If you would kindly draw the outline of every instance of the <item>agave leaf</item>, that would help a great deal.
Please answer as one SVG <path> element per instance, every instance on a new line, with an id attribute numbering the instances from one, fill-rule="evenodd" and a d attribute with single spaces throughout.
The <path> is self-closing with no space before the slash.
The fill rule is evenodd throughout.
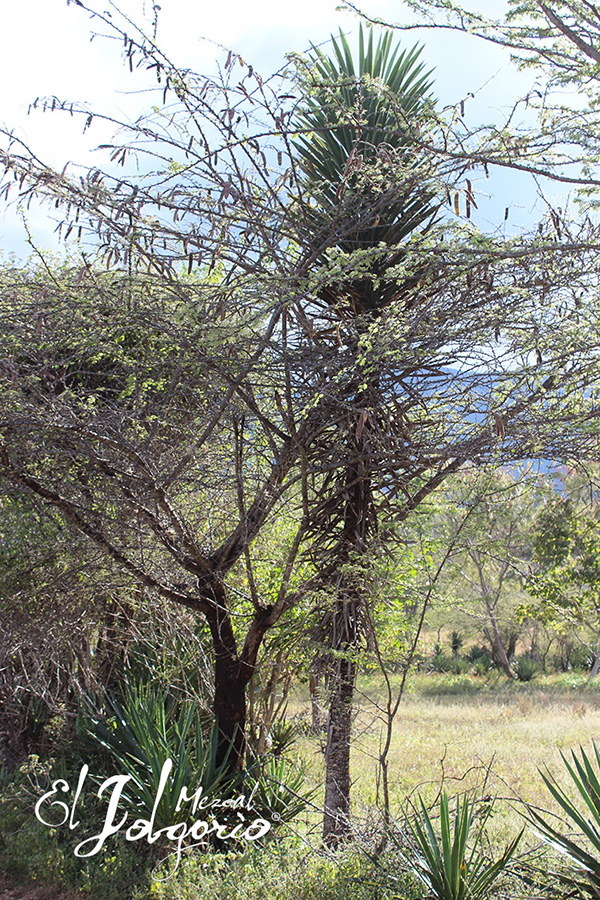
<path id="1" fill-rule="evenodd" d="M 490 814 L 491 806 L 486 811 L 470 848 L 471 834 L 475 820 L 476 800 L 467 796 L 456 799 L 451 813 L 449 796 L 443 791 L 439 801 L 439 838 L 434 828 L 431 817 L 420 796 L 419 805 L 407 819 L 407 825 L 415 845 L 412 851 L 406 851 L 399 842 L 395 842 L 406 865 L 427 889 L 429 897 L 439 900 L 486 900 L 490 895 L 490 888 L 509 864 L 521 839 L 522 832 L 506 847 L 502 855 L 496 860 L 489 859 L 482 849 L 480 843 L 482 829 Z"/>
<path id="2" fill-rule="evenodd" d="M 419 47 L 400 53 L 398 45 L 392 46 L 392 31 L 384 32 L 375 46 L 372 28 L 366 41 L 362 26 L 359 32 L 358 58 L 355 63 L 345 34 L 332 39 L 332 58 L 313 46 L 312 58 L 316 71 L 323 79 L 323 90 L 317 89 L 297 119 L 304 132 L 294 140 L 299 166 L 304 175 L 303 191 L 317 201 L 308 212 L 308 218 L 323 235 L 331 235 L 332 223 L 341 234 L 337 244 L 346 252 L 382 244 L 392 247 L 399 244 L 418 229 L 429 227 L 440 205 L 420 179 L 396 179 L 396 187 L 385 188 L 385 202 L 382 208 L 375 188 L 365 191 L 365 183 L 348 168 L 349 161 L 362 156 L 366 165 L 376 164 L 378 147 L 382 145 L 400 153 L 411 147 L 410 127 L 431 105 L 429 72 L 425 74 Z M 376 296 L 371 289 L 361 303 L 371 309 L 385 301 L 386 291 Z M 414 168 L 416 156 L 400 157 L 388 174 L 400 172 L 403 165 Z M 359 109 L 364 124 L 360 132 L 353 123 Z M 395 260 L 392 253 L 382 265 L 391 266 Z M 397 286 L 392 286 L 391 293 L 397 293 Z"/>
<path id="3" fill-rule="evenodd" d="M 562 753 L 563 762 L 577 793 L 591 815 L 587 818 L 576 806 L 566 790 L 562 788 L 548 770 L 539 772 L 543 781 L 567 818 L 568 822 L 589 841 L 589 846 L 583 842 L 578 834 L 567 835 L 540 813 L 529 807 L 526 817 L 534 831 L 542 840 L 562 854 L 571 863 L 572 871 L 559 874 L 560 882 L 582 893 L 596 897 L 600 896 L 600 783 L 597 771 L 584 749 L 580 746 L 578 755 L 575 750 L 571 751 L 572 762 Z M 593 746 L 596 766 L 600 769 L 600 755 L 595 742 Z"/>

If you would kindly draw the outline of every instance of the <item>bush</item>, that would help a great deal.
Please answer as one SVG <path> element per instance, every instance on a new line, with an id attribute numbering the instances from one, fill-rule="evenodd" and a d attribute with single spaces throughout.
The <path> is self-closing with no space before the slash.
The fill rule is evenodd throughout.
<path id="1" fill-rule="evenodd" d="M 94 900 L 124 900 L 150 888 L 150 876 L 154 861 L 148 848 L 135 847 L 122 841 L 88 859 L 75 858 L 73 851 L 80 839 L 66 828 L 48 828 L 35 818 L 34 807 L 40 795 L 50 788 L 50 764 L 41 764 L 37 757 L 31 757 L 15 774 L 11 782 L 3 785 L 0 795 L 0 871 L 15 883 L 27 884 L 32 881 L 53 887 L 90 894 Z M 96 831 L 100 815 L 96 798 L 88 797 L 77 806 L 82 831 L 92 834 Z M 69 780 L 75 782 L 76 775 Z"/>
<path id="2" fill-rule="evenodd" d="M 432 649 L 432 654 L 430 658 L 428 667 L 429 671 L 447 674 L 452 671 L 452 660 L 444 652 L 440 643 L 435 643 Z"/>
<path id="3" fill-rule="evenodd" d="M 203 720 L 194 701 L 176 701 L 153 686 L 142 683 L 127 686 L 123 704 L 106 695 L 102 709 L 89 708 L 79 715 L 78 727 L 83 744 L 95 752 L 104 751 L 107 764 L 116 774 L 131 774 L 134 778 L 123 793 L 123 800 L 133 808 L 136 816 L 148 819 L 152 813 L 163 767 L 168 759 L 172 760 L 172 768 L 167 785 L 155 815 L 156 828 L 162 828 L 180 822 L 191 823 L 202 816 L 193 812 L 192 804 L 177 810 L 181 789 L 185 787 L 190 791 L 202 788 L 202 798 L 223 800 L 243 793 L 247 798 L 252 794 L 257 817 L 276 814 L 278 822 L 288 822 L 303 810 L 312 797 L 302 792 L 305 775 L 304 767 L 293 765 L 280 755 L 295 737 L 295 726 L 288 726 L 279 736 L 276 752 L 259 757 L 244 772 L 234 776 L 228 771 L 226 759 L 219 767 L 216 763 L 217 731 L 213 727 L 207 737 L 203 733 Z M 219 823 L 224 824 L 231 817 L 235 825 L 239 824 L 236 812 L 230 809 L 220 809 Z"/>
<path id="4" fill-rule="evenodd" d="M 374 870 L 366 854 L 353 844 L 335 853 L 330 851 L 322 855 L 315 849 L 302 848 L 290 838 L 278 844 L 270 844 L 268 850 L 255 848 L 242 854 L 235 853 L 191 856 L 183 860 L 177 876 L 168 880 L 160 880 L 161 872 L 152 885 L 152 897 L 158 900 L 379 900 L 388 895 L 386 889 L 394 875 L 403 900 L 415 900 L 421 895 L 402 877 L 398 877 L 397 859 L 389 858 Z"/>
<path id="5" fill-rule="evenodd" d="M 536 666 L 533 660 L 527 656 L 522 656 L 516 661 L 515 672 L 518 681 L 523 682 L 528 682 L 532 680 L 536 672 Z"/>
<path id="6" fill-rule="evenodd" d="M 428 898 L 439 900 L 485 900 L 490 896 L 490 890 L 500 876 L 507 868 L 521 838 L 522 832 L 506 847 L 503 854 L 495 860 L 491 859 L 484 848 L 483 836 L 485 825 L 493 809 L 493 802 L 483 805 L 472 796 L 456 797 L 454 801 L 454 813 L 450 812 L 450 799 L 444 790 L 439 801 L 439 837 L 432 816 L 425 806 L 421 797 L 417 795 L 418 804 L 406 818 L 407 831 L 410 843 L 407 849 L 396 836 L 396 843 L 408 870 L 426 889 Z"/>
<path id="7" fill-rule="evenodd" d="M 579 644 L 578 646 L 574 647 L 569 656 L 569 665 L 572 670 L 585 672 L 590 670 L 593 664 L 594 659 L 593 654 L 590 649 Z"/>
<path id="8" fill-rule="evenodd" d="M 466 656 L 467 660 L 474 665 L 479 663 L 485 666 L 486 671 L 492 667 L 493 663 L 491 655 L 488 648 L 483 646 L 473 645 Z"/>
<path id="9" fill-rule="evenodd" d="M 490 669 L 490 666 L 486 664 L 485 660 L 479 658 L 472 666 L 472 670 L 475 675 L 479 677 L 486 677 Z"/>
<path id="10" fill-rule="evenodd" d="M 77 727 L 82 747 L 97 753 L 102 750 L 111 773 L 104 771 L 101 780 L 113 773 L 133 775 L 133 779 L 123 793 L 123 800 L 133 807 L 137 816 L 149 818 L 152 812 L 164 764 L 169 758 L 173 764 L 168 784 L 155 815 L 156 827 L 161 828 L 185 819 L 185 813 L 175 811 L 181 789 L 189 786 L 202 787 L 202 797 L 213 797 L 232 788 L 232 779 L 227 773 L 225 764 L 216 765 L 216 729 L 207 739 L 202 732 L 202 722 L 194 701 L 176 702 L 162 691 L 148 684 L 127 684 L 123 704 L 106 694 L 102 706 L 94 707 L 90 704 L 79 713 Z"/>
<path id="11" fill-rule="evenodd" d="M 457 675 L 462 675 L 467 673 L 470 671 L 471 667 L 467 660 L 459 656 L 457 656 L 452 658 L 451 664 L 451 668 L 452 674 Z"/>
<path id="12" fill-rule="evenodd" d="M 461 647 L 463 646 L 464 640 L 463 634 L 455 630 L 451 632 L 450 643 L 450 647 L 452 654 L 454 658 L 458 657 Z"/>
<path id="13" fill-rule="evenodd" d="M 481 686 L 478 684 L 466 674 L 459 675 L 448 675 L 442 678 L 437 678 L 421 689 L 422 695 L 426 697 L 461 696 L 475 694 L 481 690 Z"/>

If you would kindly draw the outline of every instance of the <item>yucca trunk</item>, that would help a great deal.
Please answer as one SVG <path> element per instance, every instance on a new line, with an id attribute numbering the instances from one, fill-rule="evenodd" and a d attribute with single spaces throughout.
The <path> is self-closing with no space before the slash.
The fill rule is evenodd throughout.
<path id="1" fill-rule="evenodd" d="M 311 729 L 312 733 L 316 734 L 322 731 L 325 724 L 323 720 L 323 710 L 321 704 L 321 698 L 320 673 L 311 673 L 309 676 L 309 693 L 311 705 Z"/>
<path id="2" fill-rule="evenodd" d="M 344 504 L 344 523 L 340 557 L 337 567 L 337 598 L 331 622 L 329 639 L 333 660 L 333 669 L 330 679 L 330 695 L 325 756 L 326 774 L 323 837 L 328 846 L 335 846 L 350 836 L 350 749 L 354 694 L 357 674 L 356 657 L 361 635 L 360 621 L 362 617 L 361 610 L 364 599 L 351 571 L 344 571 L 344 567 L 356 563 L 366 553 L 371 497 L 371 484 L 360 461 L 360 441 L 355 441 L 359 461 L 348 466 L 346 470 L 342 495 Z"/>
<path id="3" fill-rule="evenodd" d="M 324 808 L 323 839 L 328 846 L 334 847 L 350 835 L 350 755 L 353 702 L 356 679 L 356 665 L 353 659 L 341 659 L 336 662 L 335 672 L 332 681 L 332 692 L 327 727 L 327 740 L 325 754 L 326 774 Z"/>

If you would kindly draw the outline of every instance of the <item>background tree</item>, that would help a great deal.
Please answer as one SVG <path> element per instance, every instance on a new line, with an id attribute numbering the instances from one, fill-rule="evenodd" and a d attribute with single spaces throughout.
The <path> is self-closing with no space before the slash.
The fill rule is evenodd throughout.
<path id="1" fill-rule="evenodd" d="M 455 477 L 448 487 L 449 496 L 440 512 L 456 528 L 459 522 L 462 527 L 461 539 L 444 574 L 443 582 L 448 595 L 448 605 L 456 609 L 459 619 L 452 619 L 457 627 L 465 627 L 484 637 L 495 666 L 510 678 L 514 677 L 511 663 L 522 629 L 516 612 L 526 596 L 523 586 L 524 573 L 531 558 L 531 546 L 536 512 L 544 498 L 552 495 L 552 486 L 543 478 L 524 466 L 521 470 L 510 469 L 471 471 L 467 470 Z M 467 528 L 462 524 L 462 514 L 467 509 L 471 510 Z M 442 618 L 449 616 L 447 611 L 439 613 Z"/>
<path id="2" fill-rule="evenodd" d="M 526 606 L 524 610 L 543 620 L 557 623 L 559 627 L 566 622 L 571 627 L 588 629 L 596 638 L 596 647 L 590 651 L 593 658 L 590 677 L 595 677 L 600 669 L 600 525 L 597 506 L 582 508 L 569 497 L 557 497 L 539 512 L 534 539 L 533 570 L 526 587 L 538 601 L 538 607 Z"/>

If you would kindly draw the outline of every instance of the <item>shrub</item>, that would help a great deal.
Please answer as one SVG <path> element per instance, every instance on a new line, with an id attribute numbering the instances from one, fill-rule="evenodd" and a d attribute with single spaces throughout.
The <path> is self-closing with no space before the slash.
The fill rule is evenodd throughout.
<path id="1" fill-rule="evenodd" d="M 296 741 L 299 731 L 298 725 L 294 722 L 289 721 L 285 719 L 279 719 L 274 722 L 270 732 L 271 742 L 271 753 L 275 756 L 280 756 L 287 753 Z"/>
<path id="2" fill-rule="evenodd" d="M 594 659 L 593 654 L 590 649 L 579 644 L 578 646 L 574 647 L 569 656 L 569 665 L 572 670 L 579 671 L 589 671 L 593 664 Z"/>
<path id="3" fill-rule="evenodd" d="M 454 675 L 462 675 L 470 671 L 471 667 L 467 660 L 459 656 L 452 657 L 451 666 L 451 670 Z"/>
<path id="4" fill-rule="evenodd" d="M 437 643 L 433 646 L 431 656 L 428 667 L 430 671 L 442 673 L 446 674 L 452 671 L 452 661 L 444 652 L 441 644 Z"/>
<path id="5" fill-rule="evenodd" d="M 49 788 L 51 762 L 41 764 L 37 757 L 31 757 L 17 771 L 10 783 L 4 783 L 0 791 L 0 871 L 15 883 L 28 883 L 32 881 L 53 887 L 90 894 L 96 900 L 126 900 L 136 891 L 149 890 L 151 869 L 154 864 L 152 855 L 147 848 L 136 847 L 121 841 L 89 859 L 77 859 L 72 851 L 80 839 L 67 828 L 49 828 L 37 820 L 33 809 L 39 796 Z M 78 814 L 82 830 L 93 834 L 100 819 L 99 802 L 95 797 L 87 797 L 78 804 Z"/>
<path id="6" fill-rule="evenodd" d="M 473 645 L 466 656 L 467 660 L 474 665 L 480 663 L 485 666 L 486 671 L 490 669 L 493 663 L 491 655 L 487 647 L 477 645 Z"/>
<path id="7" fill-rule="evenodd" d="M 293 725 L 281 733 L 276 752 L 257 758 L 246 771 L 233 776 L 227 771 L 227 759 L 218 767 L 216 763 L 217 731 L 213 727 L 207 737 L 202 732 L 203 719 L 193 701 L 175 701 L 156 687 L 142 683 L 127 686 L 123 704 L 107 696 L 101 709 L 90 707 L 80 713 L 78 725 L 82 741 L 93 750 L 102 749 L 111 768 L 116 772 L 132 775 L 133 779 L 123 793 L 123 800 L 133 806 L 138 817 L 149 818 L 152 813 L 163 766 L 169 758 L 173 765 L 167 785 L 155 815 L 156 828 L 162 828 L 178 822 L 193 822 L 197 817 L 190 804 L 177 811 L 181 789 L 202 789 L 202 798 L 226 799 L 236 794 L 252 795 L 257 814 L 266 818 L 275 813 L 279 822 L 289 821 L 304 809 L 312 796 L 302 792 L 305 775 L 304 767 L 293 765 L 280 755 L 295 736 Z M 227 819 L 227 810 L 222 809 L 222 818 Z M 230 812 L 235 824 L 239 824 L 236 816 Z"/>
<path id="8" fill-rule="evenodd" d="M 521 656 L 517 661 L 515 668 L 515 673 L 519 682 L 528 682 L 532 680 L 536 672 L 536 667 L 534 662 L 529 656 Z"/>
<path id="9" fill-rule="evenodd" d="M 394 878 L 403 900 L 416 900 L 421 895 L 402 877 L 398 877 L 397 860 L 388 859 L 374 870 L 366 854 L 353 844 L 335 852 L 320 853 L 316 848 L 304 848 L 290 837 L 283 842 L 269 845 L 269 849 L 254 848 L 242 854 L 238 853 L 193 855 L 184 859 L 176 877 L 162 881 L 163 872 L 157 872 L 158 877 L 152 885 L 152 900 L 380 900 L 387 895 L 388 879 Z"/>
<path id="10" fill-rule="evenodd" d="M 308 793 L 303 790 L 307 768 L 303 765 L 294 765 L 284 758 L 267 754 L 258 760 L 254 767 L 250 767 L 245 776 L 245 780 L 247 787 L 245 793 L 253 796 L 254 804 L 259 812 L 266 817 L 270 817 L 279 822 L 289 822 L 303 811 L 317 790 Z"/>
<path id="11" fill-rule="evenodd" d="M 451 632 L 450 643 L 450 647 L 453 657 L 457 657 L 464 642 L 464 638 L 462 634 L 455 630 Z"/>
<path id="12" fill-rule="evenodd" d="M 485 825 L 493 809 L 493 803 L 489 802 L 484 807 L 473 798 L 456 796 L 454 803 L 454 814 L 450 813 L 450 802 L 447 793 L 443 790 L 439 803 L 439 837 L 436 831 L 432 818 L 419 795 L 418 804 L 406 818 L 407 829 L 410 836 L 410 846 L 405 849 L 400 842 L 396 842 L 407 869 L 421 882 L 431 900 L 487 900 L 492 886 L 508 866 L 520 840 L 522 832 L 506 847 L 504 853 L 495 860 L 490 859 L 483 847 L 483 837 Z"/>
<path id="13" fill-rule="evenodd" d="M 90 704 L 78 716 L 78 731 L 83 745 L 96 752 L 102 749 L 111 768 L 118 773 L 126 773 L 134 777 L 123 793 L 123 799 L 135 808 L 136 814 L 149 819 L 152 812 L 163 767 L 169 758 L 173 764 L 168 784 L 155 815 L 156 827 L 161 828 L 185 819 L 185 813 L 175 811 L 181 789 L 192 785 L 202 788 L 202 797 L 210 797 L 232 789 L 232 778 L 226 774 L 226 764 L 216 765 L 216 730 L 206 739 L 202 732 L 202 723 L 195 704 L 190 701 L 178 703 L 155 687 L 142 683 L 127 685 L 123 704 L 106 694 L 102 708 L 95 708 Z"/>
<path id="14" fill-rule="evenodd" d="M 472 666 L 472 670 L 475 675 L 479 677 L 485 677 L 488 673 L 490 668 L 483 659 L 478 659 Z"/>

